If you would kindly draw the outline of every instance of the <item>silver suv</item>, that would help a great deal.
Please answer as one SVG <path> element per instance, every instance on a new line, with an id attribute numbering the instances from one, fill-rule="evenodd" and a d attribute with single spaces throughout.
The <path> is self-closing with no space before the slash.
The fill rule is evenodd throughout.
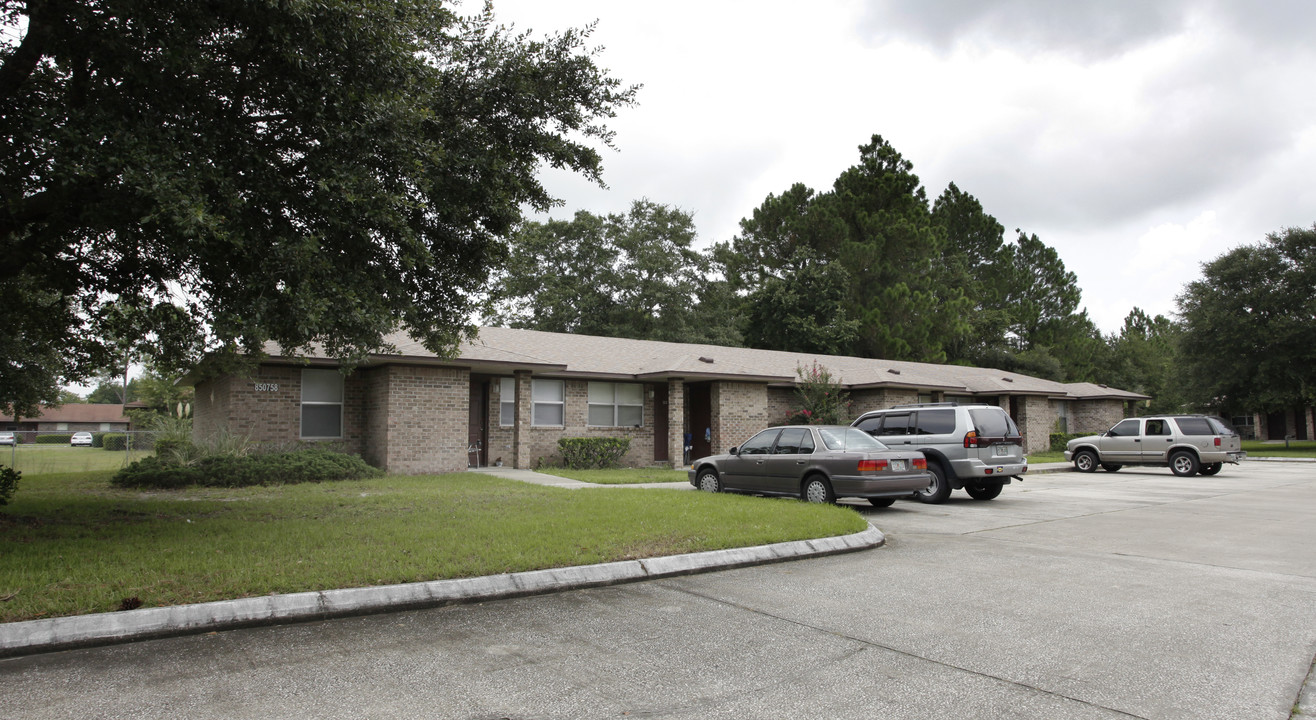
<path id="1" fill-rule="evenodd" d="M 917 449 L 925 455 L 932 480 L 928 487 L 915 493 L 915 497 L 924 503 L 940 503 L 946 500 L 953 489 L 963 489 L 972 497 L 979 500 L 991 500 L 999 495 L 1003 486 L 1027 471 L 1027 461 L 1024 456 L 1021 433 L 1007 411 L 995 405 L 960 405 L 956 403 L 926 403 L 914 405 L 903 405 L 862 414 L 852 425 L 866 431 L 893 449 Z"/>
<path id="2" fill-rule="evenodd" d="M 1187 477 L 1197 474 L 1214 475 L 1222 469 L 1224 463 L 1236 463 L 1247 456 L 1241 449 L 1241 437 L 1223 419 L 1202 415 L 1183 415 L 1124 419 L 1101 435 L 1081 437 L 1068 442 L 1064 457 L 1082 472 L 1094 472 L 1098 466 L 1109 472 L 1117 471 L 1125 465 L 1169 466 L 1175 475 Z"/>

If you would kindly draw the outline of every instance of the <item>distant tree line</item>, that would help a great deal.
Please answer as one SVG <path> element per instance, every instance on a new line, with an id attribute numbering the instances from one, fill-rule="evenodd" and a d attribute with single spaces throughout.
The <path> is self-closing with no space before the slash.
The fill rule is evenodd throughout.
<path id="1" fill-rule="evenodd" d="M 1242 247 L 1204 265 L 1202 279 L 1187 286 L 1179 299 L 1180 317 L 1151 316 L 1134 306 L 1117 333 L 1104 336 L 1081 306 L 1081 291 L 1055 250 L 1033 234 L 1017 229 L 1008 240 L 1003 226 L 972 196 L 952 183 L 931 203 L 910 164 L 879 135 L 860 148 L 860 159 L 823 193 L 798 184 L 768 198 L 741 222 L 738 235 L 700 252 L 691 213 L 646 199 L 634 202 L 628 213 L 603 216 L 578 211 L 573 219 L 523 223 L 510 237 L 510 261 L 494 276 L 485 323 L 548 331 L 993 367 L 1065 382 L 1089 381 L 1149 394 L 1152 412 L 1197 409 L 1227 414 L 1312 404 L 1316 361 L 1316 230 L 1289 229 L 1254 247 Z"/>

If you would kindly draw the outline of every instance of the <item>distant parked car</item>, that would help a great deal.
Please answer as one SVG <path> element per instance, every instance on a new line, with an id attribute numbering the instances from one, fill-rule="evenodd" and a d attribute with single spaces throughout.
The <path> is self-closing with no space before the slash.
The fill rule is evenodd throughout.
<path id="1" fill-rule="evenodd" d="M 810 502 L 832 502 L 839 497 L 865 498 L 875 507 L 887 507 L 897 499 L 927 487 L 932 480 L 923 454 L 912 451 L 894 451 L 862 431 L 844 426 L 786 426 L 765 429 L 725 454 L 698 459 L 688 474 L 690 483 L 703 491 L 718 492 L 724 491 L 796 496 Z"/>
<path id="2" fill-rule="evenodd" d="M 934 482 L 916 494 L 917 500 L 934 504 L 944 502 L 953 490 L 962 488 L 976 500 L 992 500 L 1000 494 L 1003 486 L 1027 472 L 1028 466 L 1023 450 L 1022 434 L 1006 410 L 994 405 L 945 402 L 900 405 L 890 409 L 873 411 L 861 415 L 852 424 L 894 449 L 919 450 L 928 458 L 928 470 L 934 474 Z"/>
<path id="3" fill-rule="evenodd" d="M 0 445 L 15 445 L 16 441 L 15 434 L 11 431 L 0 431 Z"/>
<path id="4" fill-rule="evenodd" d="M 1126 465 L 1168 466 L 1175 475 L 1187 477 L 1197 474 L 1214 475 L 1222 469 L 1224 463 L 1237 463 L 1247 456 L 1241 449 L 1241 437 L 1223 419 L 1204 415 L 1182 415 L 1124 419 L 1102 434 L 1077 438 L 1068 442 L 1064 456 L 1079 472 L 1094 472 L 1098 466 L 1109 472 L 1117 471 Z"/>
<path id="5" fill-rule="evenodd" d="M 75 432 L 70 439 L 70 446 L 79 446 L 92 447 L 93 443 L 93 435 L 89 432 Z"/>

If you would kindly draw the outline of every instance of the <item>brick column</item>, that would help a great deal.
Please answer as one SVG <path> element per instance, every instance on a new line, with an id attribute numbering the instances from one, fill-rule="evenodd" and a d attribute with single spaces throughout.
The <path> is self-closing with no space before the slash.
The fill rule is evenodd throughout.
<path id="1" fill-rule="evenodd" d="M 684 384 L 681 378 L 668 379 L 668 403 L 667 407 L 668 429 L 668 457 L 673 467 L 678 469 L 684 467 Z"/>
<path id="2" fill-rule="evenodd" d="M 515 423 L 513 431 L 513 467 L 519 469 L 530 469 L 531 455 L 529 448 L 529 429 L 531 425 L 532 413 L 532 389 L 530 371 L 515 371 Z"/>

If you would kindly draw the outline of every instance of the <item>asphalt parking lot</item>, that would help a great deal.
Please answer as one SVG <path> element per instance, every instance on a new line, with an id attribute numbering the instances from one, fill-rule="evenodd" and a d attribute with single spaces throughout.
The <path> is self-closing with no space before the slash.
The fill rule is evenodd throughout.
<path id="1" fill-rule="evenodd" d="M 18 718 L 163 717 L 720 718 L 1291 718 L 1316 653 L 1316 464 L 1249 463 L 1212 477 L 1177 478 L 1164 469 L 1033 476 L 990 502 L 971 501 L 960 491 L 941 507 L 900 501 L 889 510 L 860 509 L 888 537 L 884 548 L 844 555 L 512 600 L 303 624 L 250 629 L 0 660 L 0 715 Z M 1316 700 L 1309 686 L 1300 717 L 1316 716 Z"/>

